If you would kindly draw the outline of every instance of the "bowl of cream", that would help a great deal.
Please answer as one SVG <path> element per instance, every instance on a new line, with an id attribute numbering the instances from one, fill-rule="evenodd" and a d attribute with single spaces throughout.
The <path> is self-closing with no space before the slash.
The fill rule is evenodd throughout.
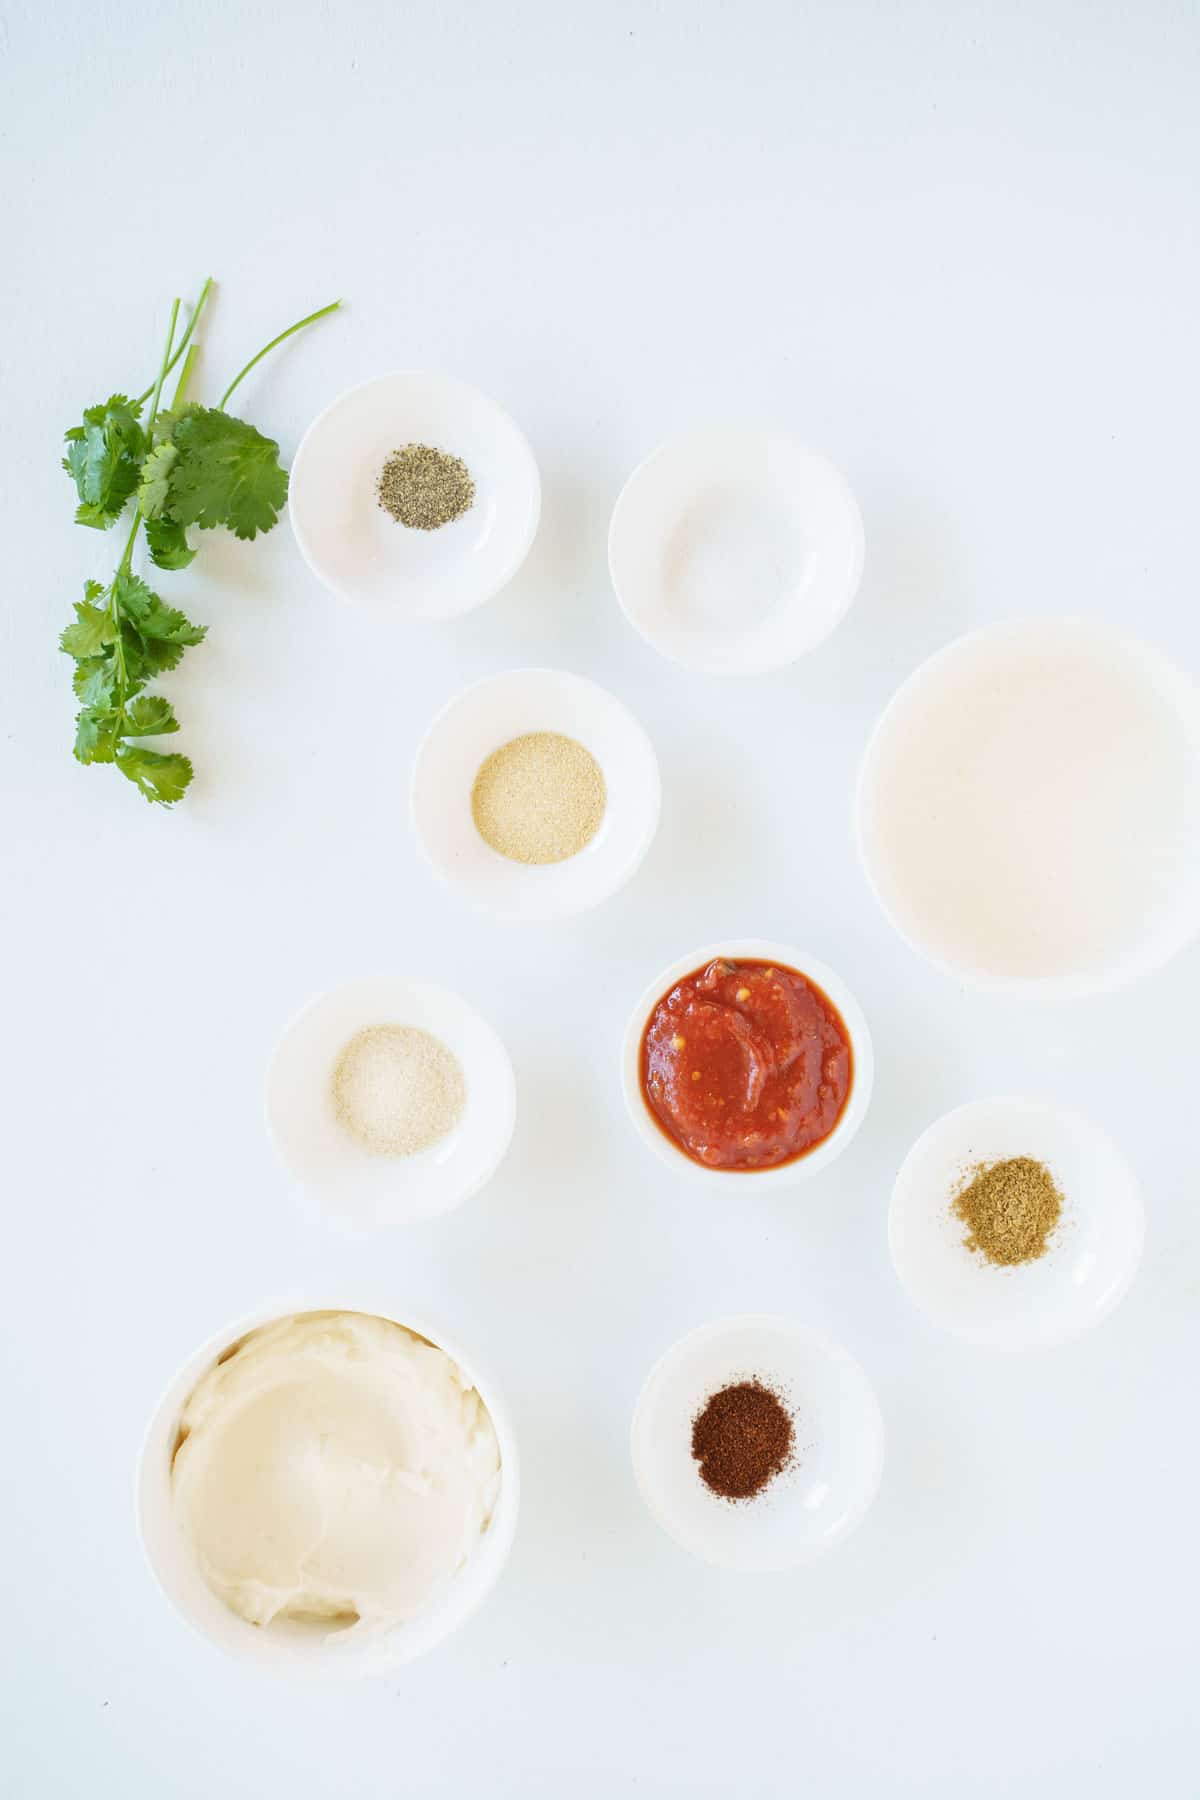
<path id="1" fill-rule="evenodd" d="M 490 1382 L 442 1332 L 408 1314 L 313 1305 L 264 1307 L 215 1334 L 179 1371 L 156 1410 L 145 1439 L 137 1482 L 138 1525 L 150 1567 L 174 1608 L 221 1649 L 264 1664 L 341 1675 L 374 1673 L 410 1660 L 446 1637 L 479 1605 L 499 1577 L 514 1535 L 519 1491 L 516 1446 L 505 1409 Z"/>

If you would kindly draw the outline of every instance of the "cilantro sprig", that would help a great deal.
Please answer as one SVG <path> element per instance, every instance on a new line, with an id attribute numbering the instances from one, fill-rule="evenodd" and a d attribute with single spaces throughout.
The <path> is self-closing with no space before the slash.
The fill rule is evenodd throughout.
<path id="1" fill-rule="evenodd" d="M 108 586 L 90 580 L 59 645 L 75 662 L 73 685 L 78 701 L 74 755 L 82 763 L 112 763 L 151 802 L 169 807 L 183 796 L 193 776 L 187 755 L 153 749 L 143 741 L 173 734 L 180 728 L 170 701 L 145 689 L 207 635 L 133 573 L 132 560 L 141 533 L 152 564 L 165 571 L 185 569 L 197 554 L 187 530 L 222 527 L 249 541 L 273 527 L 287 499 L 288 481 L 277 443 L 225 410 L 230 397 L 256 363 L 285 339 L 338 308 L 336 301 L 292 325 L 257 352 L 228 385 L 217 408 L 204 407 L 185 398 L 196 358 L 195 329 L 213 283 L 207 280 L 177 342 L 180 301 L 174 300 L 165 347 L 154 383 L 135 399 L 119 393 L 85 410 L 80 424 L 67 430 L 63 465 L 77 492 L 76 523 L 108 530 L 133 506 L 130 528 L 118 566 Z M 182 357 L 183 365 L 169 410 L 162 405 L 164 383 Z"/>

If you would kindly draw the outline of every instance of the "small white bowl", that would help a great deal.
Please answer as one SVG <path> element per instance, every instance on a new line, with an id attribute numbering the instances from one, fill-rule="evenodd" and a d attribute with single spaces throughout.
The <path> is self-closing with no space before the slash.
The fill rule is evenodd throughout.
<path id="1" fill-rule="evenodd" d="M 857 793 L 857 831 L 862 866 L 884 912 L 905 941 L 937 968 L 978 988 L 1034 999 L 1063 999 L 1104 991 L 1135 981 L 1167 962 L 1200 929 L 1200 687 L 1161 653 L 1105 625 L 1087 619 L 1044 617 L 1001 622 L 957 639 L 928 659 L 901 685 L 881 716 L 864 751 Z"/>
<path id="2" fill-rule="evenodd" d="M 516 1442 L 508 1413 L 490 1377 L 437 1327 L 417 1314 L 356 1296 L 349 1300 L 314 1290 L 256 1308 L 212 1336 L 182 1367 L 168 1386 L 150 1421 L 137 1468 L 135 1503 L 139 1534 L 150 1568 L 170 1603 L 185 1620 L 222 1650 L 267 1668 L 322 1675 L 354 1676 L 380 1673 L 423 1654 L 454 1631 L 479 1606 L 498 1580 L 511 1548 L 519 1504 L 520 1482 Z M 172 1501 L 171 1470 L 183 1408 L 200 1378 L 249 1332 L 271 1321 L 298 1313 L 329 1310 L 363 1312 L 393 1320 L 445 1350 L 478 1391 L 495 1427 L 501 1456 L 501 1487 L 489 1526 L 466 1565 L 422 1614 L 382 1635 L 332 1632 L 317 1622 L 277 1621 L 266 1627 L 253 1626 L 229 1609 L 207 1586 L 180 1528 Z"/>
<path id="3" fill-rule="evenodd" d="M 580 912 L 609 897 L 630 879 L 643 860 L 658 827 L 661 779 L 652 741 L 624 704 L 595 683 L 564 671 L 536 668 L 509 671 L 481 680 L 457 695 L 433 721 L 416 753 L 411 792 L 412 816 L 417 839 L 435 871 L 477 910 L 505 920 L 549 920 Z M 601 767 L 608 795 L 605 812 L 597 835 L 578 854 L 558 863 L 529 866 L 499 854 L 481 838 L 472 818 L 471 795 L 480 766 L 491 753 L 518 736 L 540 732 L 562 733 L 583 745 Z"/>
<path id="4" fill-rule="evenodd" d="M 659 447 L 631 474 L 616 503 L 609 531 L 609 569 L 619 603 L 633 627 L 660 653 L 691 669 L 711 674 L 756 675 L 793 662 L 830 636 L 858 592 L 864 557 L 864 529 L 858 505 L 844 478 L 828 461 L 781 430 L 710 427 Z"/>
<path id="5" fill-rule="evenodd" d="M 495 1171 L 509 1147 L 515 1123 L 515 1081 L 511 1061 L 497 1033 L 469 1003 L 454 992 L 429 984 L 385 976 L 356 981 L 326 993 L 308 1006 L 285 1028 L 266 1071 L 266 1108 L 269 1133 L 283 1162 L 297 1181 L 351 1221 L 374 1225 L 425 1219 L 449 1211 L 482 1187 Z M 466 1091 L 464 1114 L 448 1136 L 411 1156 L 376 1156 L 356 1142 L 337 1122 L 332 1099 L 332 1075 L 341 1050 L 360 1031 L 376 1025 L 416 1026 L 436 1037 L 453 1053 L 462 1068 Z"/>
<path id="6" fill-rule="evenodd" d="M 707 1183 L 724 1183 L 740 1192 L 756 1193 L 805 1181 L 829 1165 L 850 1143 L 866 1116 L 874 1081 L 873 1045 L 864 1013 L 842 978 L 825 964 L 791 947 L 763 939 L 730 939 L 693 951 L 675 960 L 647 986 L 630 1015 L 621 1050 L 621 1082 L 627 1110 L 638 1135 L 653 1152 L 675 1169 Z M 761 961 L 800 972 L 822 991 L 838 1012 L 849 1035 L 853 1058 L 852 1086 L 845 1109 L 833 1131 L 808 1154 L 778 1166 L 754 1170 L 715 1169 L 697 1163 L 668 1136 L 649 1109 L 641 1086 L 641 1047 L 650 1018 L 658 1004 L 677 982 L 717 958 Z"/>
<path id="7" fill-rule="evenodd" d="M 702 1561 L 742 1571 L 778 1571 L 816 1561 L 860 1524 L 878 1490 L 883 1464 L 884 1430 L 878 1401 L 866 1373 L 845 1348 L 786 1318 L 750 1314 L 702 1326 L 674 1344 L 652 1370 L 638 1400 L 632 1423 L 631 1448 L 636 1483 L 649 1512 L 670 1536 Z M 734 1503 L 713 1494 L 701 1479 L 691 1451 L 692 1423 L 710 1396 L 727 1384 L 758 1375 L 794 1411 L 794 1464 L 780 1473 L 758 1497 Z"/>
<path id="8" fill-rule="evenodd" d="M 388 375 L 345 392 L 312 422 L 297 450 L 290 477 L 289 510 L 295 536 L 305 560 L 321 582 L 343 598 L 412 617 L 446 618 L 465 612 L 492 597 L 517 573 L 534 539 L 540 514 L 540 480 L 532 451 L 518 427 L 494 401 L 463 382 L 438 375 L 414 372 Z M 409 443 L 421 443 L 461 458 L 476 484 L 473 505 L 459 519 L 432 531 L 407 528 L 391 518 L 377 501 L 376 482 L 388 455 Z"/>
<path id="9" fill-rule="evenodd" d="M 1088 1331 L 1113 1309 L 1129 1288 L 1140 1259 L 1145 1228 L 1138 1180 L 1108 1136 L 1085 1116 L 1048 1103 L 1026 1099 L 993 1099 L 965 1105 L 939 1119 L 918 1139 L 899 1172 L 889 1207 L 889 1240 L 895 1272 L 915 1303 L 940 1326 L 972 1344 L 1002 1350 L 1036 1349 L 1066 1341 Z M 1063 1194 L 1063 1215 L 1041 1259 L 1000 1268 L 965 1247 L 966 1226 L 951 1211 L 952 1198 L 970 1167 L 1027 1155 L 1046 1164 Z"/>

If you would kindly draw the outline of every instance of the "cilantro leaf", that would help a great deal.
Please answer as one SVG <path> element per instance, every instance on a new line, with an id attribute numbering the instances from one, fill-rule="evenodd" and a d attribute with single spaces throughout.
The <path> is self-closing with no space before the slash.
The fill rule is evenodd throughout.
<path id="1" fill-rule="evenodd" d="M 114 592 L 122 620 L 122 633 L 130 663 L 141 674 L 156 674 L 176 667 L 186 648 L 203 642 L 207 628 L 192 625 L 180 610 L 166 606 L 139 577 L 120 571 L 114 579 Z"/>
<path id="2" fill-rule="evenodd" d="M 161 442 L 152 450 L 143 463 L 138 494 L 138 502 L 145 520 L 154 520 L 163 512 L 167 501 L 171 469 L 178 456 L 178 450 L 172 442 Z"/>
<path id="3" fill-rule="evenodd" d="M 60 637 L 60 648 L 67 654 L 77 658 L 89 658 L 99 655 L 105 645 L 113 641 L 115 631 L 110 610 L 96 606 L 95 601 L 106 592 L 101 584 L 89 581 L 85 585 L 85 600 L 75 604 L 76 623 L 65 628 Z"/>
<path id="4" fill-rule="evenodd" d="M 278 460 L 278 444 L 259 433 L 254 427 L 217 409 L 187 407 L 172 422 L 172 442 L 179 454 L 170 471 L 167 513 L 180 525 L 196 524 L 204 530 L 225 525 L 239 538 L 250 539 L 274 526 L 288 495 L 288 477 Z"/>
<path id="5" fill-rule="evenodd" d="M 149 802 L 169 806 L 182 797 L 192 778 L 193 771 L 190 759 L 178 753 L 166 755 L 140 747 L 121 744 L 116 753 L 116 764 L 123 774 L 134 783 Z"/>
<path id="6" fill-rule="evenodd" d="M 159 517 L 146 522 L 145 533 L 148 550 L 152 561 L 157 567 L 168 570 L 177 570 L 185 568 L 190 564 L 196 553 L 188 544 L 184 528 L 169 518 Z"/>
<path id="7" fill-rule="evenodd" d="M 96 707 L 86 707 L 78 714 L 74 754 L 77 760 L 85 764 L 96 762 L 112 762 L 115 757 L 119 734 L 120 715 L 116 712 Z"/>
<path id="8" fill-rule="evenodd" d="M 178 731 L 179 725 L 170 702 L 157 694 L 136 699 L 126 710 L 123 736 L 138 737 L 164 735 Z"/>
<path id="9" fill-rule="evenodd" d="M 103 656 L 78 660 L 73 678 L 74 693 L 86 708 L 104 711 L 117 708 L 120 700 L 119 674 L 115 657 L 110 648 Z M 139 679 L 128 685 L 126 692 L 135 691 L 143 684 Z"/>
<path id="10" fill-rule="evenodd" d="M 102 404 L 86 409 L 82 424 L 67 431 L 64 467 L 74 480 L 80 503 L 75 521 L 104 530 L 114 522 L 137 487 L 146 444 L 145 434 L 138 418 L 141 405 L 118 393 Z"/>

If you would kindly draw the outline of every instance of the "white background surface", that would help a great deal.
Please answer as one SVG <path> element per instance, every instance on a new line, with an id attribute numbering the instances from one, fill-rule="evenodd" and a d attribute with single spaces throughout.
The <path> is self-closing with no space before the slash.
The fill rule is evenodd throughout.
<path id="1" fill-rule="evenodd" d="M 1200 952 L 1130 995 L 1037 1015 L 959 992 L 893 939 L 856 870 L 849 825 L 853 770 L 870 724 L 900 677 L 951 634 L 1012 612 L 1076 609 L 1129 625 L 1200 668 L 1195 549 L 1200 28 L 1194 6 L 668 5 L 165 5 L 6 5 L 3 49 L 5 1067 L 3 1792 L 20 1797 L 793 1795 L 1195 1794 L 1198 1259 L 1194 1083 Z M 141 1564 L 130 1504 L 136 1445 L 161 1384 L 209 1330 L 268 1291 L 324 1269 L 440 1315 L 491 1364 L 511 1399 L 525 1456 L 526 1504 L 510 1569 L 486 1610 L 440 1653 L 380 1684 L 296 1690 L 225 1663 L 173 1619 Z M 524 573 L 488 608 L 440 630 L 371 623 L 317 589 L 284 527 L 252 547 L 208 536 L 194 570 L 159 582 L 212 632 L 168 682 L 199 777 L 175 816 L 149 808 L 111 772 L 72 765 L 69 667 L 54 641 L 85 575 L 108 575 L 117 540 L 74 529 L 58 438 L 84 404 L 151 378 L 170 302 L 212 272 L 222 284 L 203 334 L 207 398 L 273 330 L 340 293 L 351 308 L 256 371 L 238 400 L 291 453 L 307 420 L 338 390 L 390 367 L 444 367 L 494 393 L 527 430 L 545 476 L 544 526 Z M 1134 1292 L 1096 1336 L 1058 1353 L 1012 1361 L 955 1346 L 909 1307 L 886 1261 L 885 1201 L 905 1149 L 942 1109 L 1000 1089 L 1080 1101 L 1114 1129 L 1145 1177 L 1149 1246 Z M 882 1494 L 860 1533 L 815 1571 L 758 1581 L 694 1565 L 641 1511 L 627 1461 L 628 1418 L 649 1364 L 684 1329 L 733 1309 L 782 1309 L 844 1339 L 876 1378 L 889 1432 Z M 784 421 L 842 465 L 862 500 L 869 552 L 861 599 L 832 642 L 795 670 L 737 687 L 676 673 L 634 638 L 606 584 L 605 522 L 625 472 L 663 436 L 716 416 Z M 262 1129 L 263 1064 L 279 1025 L 313 991 L 377 968 L 452 981 L 498 1023 L 519 1070 L 518 1134 L 501 1176 L 456 1216 L 355 1248 L 299 1214 Z M 582 921 L 502 933 L 453 910 L 419 866 L 404 815 L 408 760 L 425 722 L 466 680 L 525 660 L 562 664 L 613 685 L 654 734 L 665 774 L 663 829 L 637 882 Z M 850 1152 L 808 1190 L 712 1199 L 654 1163 L 623 1119 L 615 1063 L 627 1007 L 657 965 L 724 932 L 792 938 L 844 972 L 872 1018 L 880 1067 L 871 1117 Z"/>

